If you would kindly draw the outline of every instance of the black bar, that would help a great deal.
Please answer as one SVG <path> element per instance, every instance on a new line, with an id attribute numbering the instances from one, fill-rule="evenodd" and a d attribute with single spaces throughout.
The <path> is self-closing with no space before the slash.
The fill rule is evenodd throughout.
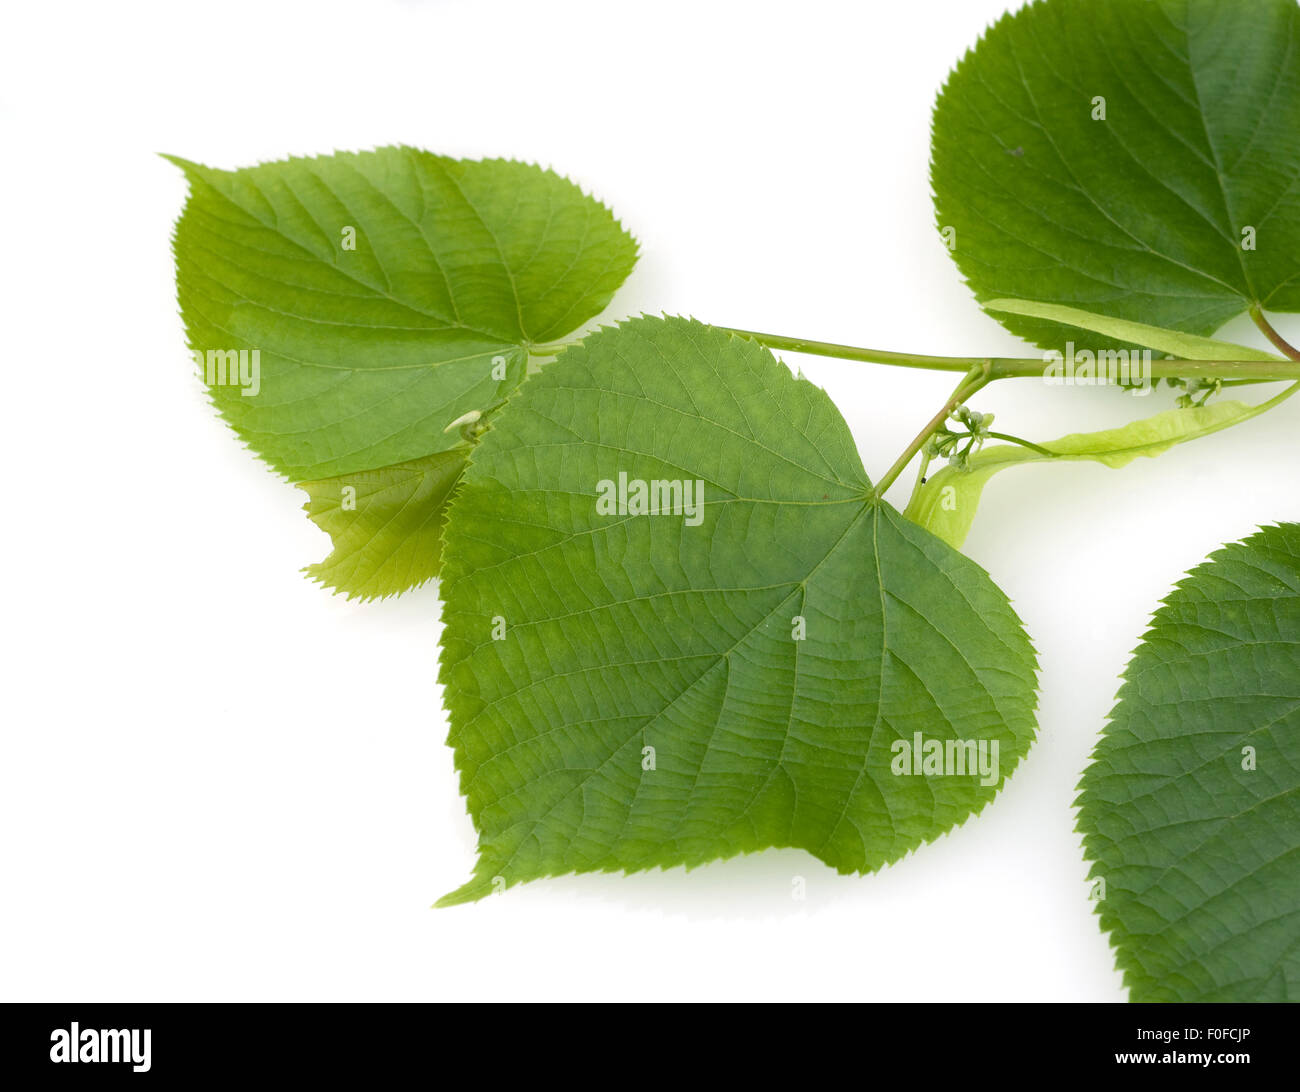
<path id="1" fill-rule="evenodd" d="M 635 1072 L 651 1078 L 657 1064 L 666 1082 L 679 1083 L 702 1060 L 696 1078 L 736 1084 L 755 1068 L 766 1082 L 777 1076 L 769 1068 L 777 1051 L 814 1081 L 819 1061 L 831 1067 L 822 1076 L 848 1068 L 866 1085 L 885 1073 L 1001 1078 L 1027 1073 L 1043 1079 L 1110 1076 L 1129 1069 L 1136 1079 L 1177 1074 L 1180 1080 L 1199 1074 L 1216 1083 L 1294 1074 L 1297 1009 L 1274 1005 L 871 1005 L 845 1012 L 805 1011 L 784 1004 L 774 1013 L 632 1013 L 617 1005 L 577 1006 L 578 1011 L 513 1016 L 470 1005 L 250 1004 L 55 1004 L 0 1006 L 0 1080 L 17 1089 L 13 1077 L 91 1084 L 226 1080 L 282 1076 L 372 1083 L 385 1078 L 474 1080 L 490 1085 L 517 1065 L 529 1080 L 607 1085 L 622 1083 L 617 1074 Z M 75 1023 L 83 1052 L 127 1055 L 123 1061 L 64 1061 Z M 1210 1064 L 1177 1060 L 1192 1055 L 1212 1055 Z M 100 1033 L 131 1030 L 135 1038 Z"/>

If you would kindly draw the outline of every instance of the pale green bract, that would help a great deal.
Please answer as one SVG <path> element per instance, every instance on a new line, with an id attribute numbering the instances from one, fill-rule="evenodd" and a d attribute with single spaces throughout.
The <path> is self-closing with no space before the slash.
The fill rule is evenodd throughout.
<path id="1" fill-rule="evenodd" d="M 916 487 L 904 513 L 958 551 L 969 533 L 985 487 L 996 472 L 1028 463 L 1087 460 L 1118 470 L 1140 456 L 1151 459 L 1182 443 L 1218 432 L 1263 413 L 1295 394 L 1294 386 L 1255 407 L 1243 402 L 1219 402 L 1173 409 L 1116 428 L 1093 433 L 1075 433 L 1036 445 L 1044 450 L 1003 443 L 972 453 L 965 468 L 945 467 Z M 1084 311 L 1075 308 L 1020 299 L 996 299 L 984 304 L 988 311 L 1041 318 L 1105 335 L 1115 343 L 1131 343 L 1191 360 L 1284 360 L 1279 356 L 1245 346 Z"/>
<path id="2" fill-rule="evenodd" d="M 1274 311 L 1300 311 L 1300 9 L 1290 0 L 1042 0 L 1001 18 L 955 68 L 941 93 L 934 112 L 931 175 L 937 217 L 958 267 L 979 299 L 1031 299 L 1208 336 L 1254 302 Z M 1059 348 L 1078 332 L 1048 319 L 1004 312 L 995 316 L 1012 331 L 1047 348 Z M 1083 337 L 1081 347 L 1105 347 L 1097 337 Z"/>
<path id="3" fill-rule="evenodd" d="M 1080 785 L 1078 826 L 1096 883 L 1097 908 L 1133 1002 L 1300 1001 L 1300 620 L 1300 524 L 1271 526 L 1220 551 L 1188 575 L 1164 602 L 1127 668 L 1116 706 Z"/>
<path id="4" fill-rule="evenodd" d="M 1074 434 L 1036 445 L 1046 450 L 1003 444 L 985 448 L 971 455 L 965 468 L 944 467 L 916 488 L 904 513 L 958 550 L 963 545 L 975 517 L 983 489 L 994 474 L 1011 466 L 1050 461 L 1095 461 L 1116 470 L 1138 457 L 1155 457 L 1184 442 L 1212 434 L 1271 409 L 1294 394 L 1295 386 L 1257 406 L 1228 400 L 1166 411 L 1118 428 L 1083 434 Z M 1042 318 L 1107 336 L 1113 343 L 1129 343 L 1192 360 L 1280 361 L 1284 358 L 1253 348 L 1037 301 L 998 299 L 984 304 L 988 311 Z"/>
<path id="5" fill-rule="evenodd" d="M 506 160 L 461 161 L 403 146 L 286 161 L 233 171 L 218 170 L 174 158 L 190 182 L 190 194 L 174 236 L 178 293 L 190 348 L 203 356 L 205 380 L 216 408 L 255 452 L 292 481 L 316 481 L 370 473 L 448 451 L 462 441 L 445 426 L 468 412 L 498 406 L 525 377 L 529 354 L 579 328 L 603 309 L 636 262 L 636 246 L 607 209 L 551 170 Z M 315 573 L 351 595 L 400 590 L 387 576 L 330 560 Z M 393 555 L 407 549 L 390 531 L 373 550 Z M 341 518 L 330 522 L 336 538 L 358 539 Z M 441 512 L 426 511 L 418 522 L 425 528 L 441 520 Z M 424 490 L 424 499 L 433 504 L 439 491 Z"/>
<path id="6" fill-rule="evenodd" d="M 983 808 L 1024 754 L 1034 735 L 1035 657 L 1009 602 L 983 570 L 876 498 L 843 419 L 825 394 L 751 342 L 689 320 L 642 318 L 586 337 L 519 390 L 480 439 L 450 512 L 442 586 L 445 624 L 441 671 L 461 785 L 480 839 L 475 877 L 441 903 L 468 901 L 522 881 L 565 873 L 689 866 L 767 847 L 800 847 L 841 872 L 868 872 L 903 856 Z M 894 772 L 895 741 L 917 742 L 916 735 L 957 757 L 983 752 L 991 775 Z M 639 483 L 675 483 L 683 489 L 669 511 L 643 515 L 631 499 L 624 512 L 597 503 L 614 482 L 629 499 Z"/>
<path id="7" fill-rule="evenodd" d="M 1013 466 L 1052 461 L 1094 461 L 1116 470 L 1138 458 L 1159 456 L 1178 444 L 1212 434 L 1264 412 L 1294 393 L 1294 387 L 1261 405 L 1249 405 L 1235 400 L 1168 410 L 1115 429 L 1070 435 L 1038 445 L 1049 453 L 1018 445 L 996 444 L 970 455 L 966 469 L 944 467 L 918 486 L 905 510 L 905 515 L 959 550 L 970 531 L 984 487 L 996 473 Z"/>
<path id="8" fill-rule="evenodd" d="M 1276 354 L 1250 347 L 1123 319 L 1119 319 L 1057 304 L 1044 303 L 1028 300 L 996 299 L 983 302 L 983 307 L 989 312 L 1044 319 L 1106 336 L 1112 344 L 1133 344 L 1185 360 L 1262 361 L 1279 361 L 1287 359 Z"/>

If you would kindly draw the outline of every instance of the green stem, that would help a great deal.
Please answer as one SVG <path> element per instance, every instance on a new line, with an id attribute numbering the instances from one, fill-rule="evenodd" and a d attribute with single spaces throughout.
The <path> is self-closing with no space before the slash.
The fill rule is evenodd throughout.
<path id="1" fill-rule="evenodd" d="M 787 337 L 733 328 L 719 327 L 771 349 L 812 354 L 834 358 L 922 369 L 968 373 L 971 369 L 988 367 L 988 382 L 1006 378 L 1043 378 L 1048 363 L 1042 358 L 949 357 L 902 353 Z M 1151 378 L 1214 378 L 1246 380 L 1260 382 L 1300 380 L 1300 352 L 1289 347 L 1282 350 L 1292 359 L 1288 361 L 1248 361 L 1160 359 L 1151 361 Z"/>
<path id="2" fill-rule="evenodd" d="M 1286 388 L 1278 394 L 1264 402 L 1254 407 L 1250 417 L 1257 416 L 1278 406 L 1300 391 L 1300 381 Z"/>
<path id="3" fill-rule="evenodd" d="M 994 431 L 989 431 L 984 434 L 990 438 L 1001 440 L 1025 447 L 1050 457 L 1057 457 L 1055 453 L 1044 447 L 1012 435 Z"/>
<path id="4" fill-rule="evenodd" d="M 908 508 L 915 501 L 926 481 L 927 472 L 932 460 L 928 452 L 923 451 L 918 465 L 916 477 L 908 504 Z"/>
<path id="5" fill-rule="evenodd" d="M 1292 360 L 1300 361 L 1300 351 L 1288 343 L 1270 323 L 1258 303 L 1252 303 L 1249 309 L 1250 316 L 1257 326 L 1274 345 L 1285 355 Z"/>
<path id="6" fill-rule="evenodd" d="M 754 341 L 768 348 L 864 362 L 878 363 L 919 369 L 949 371 L 966 373 L 975 367 L 982 367 L 988 358 L 970 358 L 921 355 L 862 348 L 833 343 L 793 338 L 732 328 L 720 327 L 731 333 Z M 1041 376 L 1044 364 L 1039 361 L 1036 373 Z"/>
<path id="7" fill-rule="evenodd" d="M 943 426 L 952 410 L 991 382 L 991 360 L 978 361 L 967 372 L 943 406 L 917 435 L 875 486 L 874 495 L 881 498 L 918 452 L 922 449 L 929 438 Z"/>

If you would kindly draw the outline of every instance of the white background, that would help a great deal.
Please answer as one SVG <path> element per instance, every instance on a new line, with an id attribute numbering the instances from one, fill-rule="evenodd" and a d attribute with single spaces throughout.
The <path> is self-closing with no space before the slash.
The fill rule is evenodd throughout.
<path id="1" fill-rule="evenodd" d="M 177 317 L 168 237 L 186 193 L 179 172 L 154 154 L 167 151 L 218 166 L 402 142 L 457 156 L 509 156 L 552 165 L 609 203 L 642 243 L 641 264 L 606 316 L 665 311 L 728 325 L 914 352 L 1021 355 L 1029 351 L 978 310 L 934 231 L 927 180 L 929 110 L 948 68 L 1006 6 L 1005 0 L 911 0 L 905 3 L 320 2 L 6 4 L 0 79 L 3 282 L 3 738 L 0 748 L 0 994 L 7 999 L 1000 999 L 1121 1001 L 1125 995 L 1092 912 L 1072 807 L 1075 786 L 1149 612 L 1186 568 L 1262 523 L 1300 517 L 1292 458 L 1300 404 L 1120 472 L 1086 464 L 1015 469 L 992 483 L 966 549 L 1010 595 L 1042 655 L 1040 741 L 987 812 L 910 858 L 869 877 L 840 877 L 798 851 L 768 852 L 692 871 L 540 881 L 472 906 L 433 912 L 431 902 L 469 877 L 475 838 L 456 785 L 435 673 L 440 621 L 436 585 L 384 604 L 347 604 L 297 571 L 328 553 L 327 539 L 299 511 L 305 497 L 254 460 L 203 401 Z M 834 397 L 877 476 L 949 392 L 952 376 L 789 356 Z M 1007 430 L 1039 438 L 1115 424 L 1169 405 L 1168 393 L 1144 399 L 1014 380 L 978 397 Z M 793 876 L 807 878 L 807 901 L 791 900 Z M 1243 321 L 1224 335 L 1260 343 Z"/>

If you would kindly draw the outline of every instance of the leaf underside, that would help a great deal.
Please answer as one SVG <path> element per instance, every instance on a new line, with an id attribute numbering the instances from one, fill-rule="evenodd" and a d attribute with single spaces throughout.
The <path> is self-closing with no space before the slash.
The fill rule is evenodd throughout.
<path id="1" fill-rule="evenodd" d="M 1277 311 L 1300 311 L 1300 12 L 1290 0 L 1043 0 L 1001 18 L 955 68 L 939 97 L 933 119 L 931 176 L 938 225 L 952 229 L 952 255 L 978 299 L 1028 298 L 1199 334 L 1210 334 L 1254 302 Z M 1094 349 L 1112 343 L 1041 318 L 1001 313 L 994 316 L 1010 330 L 1046 348 L 1061 348 L 1069 338 Z M 1105 119 L 1093 119 L 1103 98 Z"/>
<path id="2" fill-rule="evenodd" d="M 570 334 L 601 311 L 635 264 L 636 246 L 605 207 L 550 170 L 506 160 L 462 161 L 403 147 L 294 159 L 228 172 L 176 159 L 191 187 L 174 239 L 179 301 L 190 347 L 201 354 L 258 351 L 259 383 L 239 381 L 205 363 L 204 378 L 215 406 L 252 450 L 293 482 L 317 482 L 388 469 L 388 477 L 403 477 L 403 466 L 454 448 L 462 439 L 445 427 L 469 411 L 486 411 L 501 403 L 525 377 L 530 349 Z M 353 595 L 390 587 L 391 575 L 340 553 L 360 532 L 344 529 L 333 556 L 315 572 L 327 582 L 356 571 L 358 580 L 333 585 Z M 428 528 L 444 517 L 427 510 L 418 524 Z"/>
<path id="3" fill-rule="evenodd" d="M 516 882 L 566 873 L 688 866 L 772 846 L 801 847 L 839 871 L 870 872 L 979 812 L 1027 750 L 1034 732 L 1035 655 L 1008 601 L 980 568 L 875 499 L 847 427 L 823 391 L 793 376 L 762 347 L 692 321 L 642 318 L 587 337 L 519 391 L 476 447 L 449 516 L 441 674 L 458 770 L 480 843 L 475 877 L 441 904 L 467 901 Z M 934 740 L 998 741 L 1000 776 L 986 786 L 976 776 L 900 776 L 891 772 L 891 743 L 919 732 Z M 630 481 L 702 481 L 698 524 L 687 514 L 601 514 L 596 503 L 601 481 L 617 481 L 621 472 Z"/>
<path id="4" fill-rule="evenodd" d="M 1119 699 L 1080 786 L 1078 824 L 1093 877 L 1106 881 L 1097 907 L 1133 1001 L 1292 1001 L 1300 999 L 1300 524 L 1274 525 L 1220 551 L 1188 575 L 1165 601 L 1127 668 Z"/>

